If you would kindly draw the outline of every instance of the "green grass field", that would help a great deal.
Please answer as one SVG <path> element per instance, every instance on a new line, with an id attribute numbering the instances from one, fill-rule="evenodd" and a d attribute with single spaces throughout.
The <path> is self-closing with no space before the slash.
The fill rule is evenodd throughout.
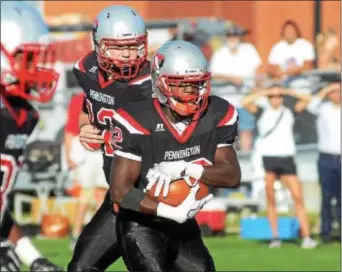
<path id="1" fill-rule="evenodd" d="M 328 245 L 322 245 L 318 248 L 310 250 L 301 249 L 296 243 L 285 243 L 281 249 L 269 249 L 266 243 L 242 240 L 237 236 L 227 236 L 229 237 L 206 238 L 205 242 L 211 253 L 214 259 L 217 271 L 341 271 L 341 258 L 340 243 L 335 243 Z M 59 265 L 65 267 L 71 256 L 71 251 L 69 248 L 69 240 L 65 239 L 57 240 L 35 239 L 34 242 L 46 256 Z M 108 271 L 127 271 L 121 260 L 109 268 Z"/>

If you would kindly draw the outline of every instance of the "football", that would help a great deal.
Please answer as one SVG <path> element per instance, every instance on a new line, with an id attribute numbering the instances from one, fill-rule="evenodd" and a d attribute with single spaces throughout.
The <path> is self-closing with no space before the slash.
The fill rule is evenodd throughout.
<path id="1" fill-rule="evenodd" d="M 184 179 L 181 179 L 173 181 L 170 184 L 168 195 L 165 197 L 163 197 L 163 187 L 160 194 L 158 197 L 154 197 L 154 193 L 156 189 L 157 184 L 156 184 L 148 191 L 148 195 L 153 198 L 168 205 L 173 206 L 177 206 L 181 204 L 189 194 L 191 187 L 186 183 Z M 209 194 L 209 190 L 207 186 L 203 183 L 199 181 L 198 183 L 200 187 L 196 195 L 196 199 L 199 200 L 205 197 Z"/>
<path id="2" fill-rule="evenodd" d="M 67 236 L 69 232 L 70 224 L 68 217 L 58 214 L 45 214 L 42 219 L 41 226 L 41 231 L 44 236 L 52 238 L 62 238 Z"/>

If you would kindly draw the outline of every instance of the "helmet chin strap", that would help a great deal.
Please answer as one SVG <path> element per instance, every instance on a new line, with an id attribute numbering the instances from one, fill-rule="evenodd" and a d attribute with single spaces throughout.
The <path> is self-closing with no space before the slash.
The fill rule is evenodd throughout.
<path id="1" fill-rule="evenodd" d="M 178 113 L 171 109 L 173 108 L 169 107 L 171 113 L 178 122 L 181 122 L 186 124 L 187 125 L 192 122 L 192 119 L 193 115 L 187 116 L 182 116 L 178 114 Z"/>
<path id="2" fill-rule="evenodd" d="M 193 115 L 189 116 L 182 116 L 180 115 L 171 108 L 169 104 L 165 103 L 166 104 L 162 104 L 164 108 L 168 108 L 170 113 L 171 113 L 174 118 L 174 120 L 170 120 L 166 112 L 165 115 L 166 117 L 170 122 L 175 123 L 183 123 L 187 125 L 193 121 L 191 119 Z"/>

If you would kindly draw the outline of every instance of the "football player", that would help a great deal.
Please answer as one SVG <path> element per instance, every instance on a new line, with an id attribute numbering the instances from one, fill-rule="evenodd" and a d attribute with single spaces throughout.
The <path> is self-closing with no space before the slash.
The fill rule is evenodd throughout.
<path id="1" fill-rule="evenodd" d="M 37 10 L 24 1 L 1 1 L 1 75 L 0 94 L 1 102 L 0 113 L 1 119 L 0 142 L 0 163 L 1 169 L 0 174 L 1 190 L 0 194 L 1 226 L 0 232 L 1 240 L 0 260 L 1 264 L 1 271 L 19 271 L 20 265 L 18 258 L 33 271 L 60 271 L 62 270 L 43 257 L 32 243 L 28 237 L 23 236 L 7 209 L 7 198 L 13 186 L 17 173 L 20 168 L 21 160 L 26 141 L 33 130 L 38 120 L 38 115 L 35 109 L 30 105 L 29 101 L 44 102 L 50 101 L 54 94 L 59 77 L 53 68 L 55 53 L 54 47 L 49 38 L 48 28 Z"/>
<path id="2" fill-rule="evenodd" d="M 146 26 L 142 17 L 133 9 L 127 6 L 115 5 L 106 8 L 99 13 L 94 23 L 93 30 L 93 39 L 95 50 L 80 59 L 75 65 L 74 72 L 78 82 L 85 92 L 85 98 L 80 120 L 80 141 L 88 150 L 102 149 L 104 160 L 103 171 L 109 184 L 110 167 L 115 145 L 111 145 L 112 135 L 118 144 L 122 141 L 122 132 L 120 128 L 112 125 L 112 117 L 117 108 L 129 102 L 147 99 L 151 99 L 152 95 L 150 67 L 147 57 L 147 35 Z M 115 223 L 116 219 L 108 193 L 103 203 L 92 219 L 85 227 L 77 240 L 72 258 L 68 266 L 68 271 L 104 271 L 107 267 L 118 259 L 121 255 L 116 239 Z"/>
<path id="3" fill-rule="evenodd" d="M 119 109 L 114 116 L 114 123 L 123 133 L 122 141 L 114 143 L 118 146 L 112 164 L 110 191 L 112 200 L 120 207 L 117 213 L 117 236 L 122 247 L 124 261 L 129 271 L 203 271 L 215 271 L 214 263 L 202 240 L 199 227 L 194 217 L 204 204 L 211 199 L 212 194 L 197 201 L 195 195 L 199 189 L 198 180 L 209 186 L 220 187 L 236 187 L 240 185 L 241 171 L 233 145 L 237 136 L 238 116 L 237 110 L 225 100 L 214 96 L 209 97 L 211 76 L 206 58 L 196 46 L 184 41 L 172 41 L 163 45 L 153 56 L 151 74 L 155 99 L 131 103 Z M 175 207 L 157 201 L 143 190 L 149 189 L 157 182 L 157 196 L 164 185 L 163 194 L 167 197 L 168 186 L 173 180 L 185 179 L 191 188 L 190 192 L 182 203 Z M 174 262 L 178 258 L 189 265 L 186 269 Z"/>

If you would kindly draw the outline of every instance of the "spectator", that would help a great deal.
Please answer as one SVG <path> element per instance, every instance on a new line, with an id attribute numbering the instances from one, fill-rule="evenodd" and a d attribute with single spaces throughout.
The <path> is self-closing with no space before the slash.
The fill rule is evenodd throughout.
<path id="1" fill-rule="evenodd" d="M 304 248 L 312 248 L 317 246 L 317 242 L 310 237 L 309 223 L 303 200 L 302 188 L 296 172 L 296 165 L 294 160 L 295 152 L 295 143 L 293 131 L 294 119 L 294 115 L 291 110 L 283 105 L 284 96 L 289 95 L 299 99 L 294 108 L 294 113 L 303 111 L 310 100 L 310 96 L 305 94 L 300 94 L 290 90 L 286 90 L 278 86 L 273 86 L 268 89 L 257 92 L 246 97 L 243 102 L 243 106 L 247 108 L 252 113 L 259 116 L 257 124 L 259 135 L 256 144 L 256 150 L 262 157 L 262 161 L 265 172 L 266 191 L 268 216 L 272 230 L 273 238 L 269 246 L 272 247 L 280 247 L 281 243 L 278 232 L 277 221 L 277 216 L 275 199 L 274 184 L 278 177 L 289 189 L 293 198 L 298 220 L 300 222 L 302 234 L 304 238 L 301 245 Z M 255 104 L 256 100 L 264 96 L 268 97 L 268 101 L 262 107 Z"/>
<path id="2" fill-rule="evenodd" d="M 316 38 L 317 58 L 317 64 L 318 68 L 327 69 L 333 69 L 340 70 L 340 62 L 337 56 L 338 54 L 338 49 L 339 41 L 335 31 L 333 29 L 329 29 L 327 32 L 318 34 Z"/>
<path id="3" fill-rule="evenodd" d="M 323 242 L 331 242 L 332 218 L 331 200 L 334 196 L 337 200 L 336 209 L 336 218 L 340 225 L 341 223 L 341 146 L 340 142 L 341 138 L 341 84 L 340 82 L 330 84 L 324 88 L 316 95 L 314 97 L 308 106 L 308 110 L 317 116 L 317 124 L 318 148 L 320 153 L 318 163 L 318 169 L 321 188 L 322 201 L 321 204 L 321 237 Z M 321 103 L 327 97 L 328 101 Z"/>
<path id="4" fill-rule="evenodd" d="M 108 187 L 102 168 L 103 160 L 101 151 L 92 152 L 84 148 L 81 144 L 78 137 L 79 133 L 79 117 L 82 109 L 84 98 L 84 93 L 83 92 L 73 96 L 70 102 L 68 110 L 67 122 L 65 128 L 65 144 L 67 164 L 71 170 L 73 170 L 76 180 L 81 184 L 81 192 L 79 198 L 79 203 L 72 233 L 72 247 L 73 247 L 81 231 L 86 214 L 94 200 L 95 200 L 98 207 L 101 205 Z"/>
<path id="5" fill-rule="evenodd" d="M 226 31 L 226 44 L 214 53 L 211 63 L 211 68 L 214 80 L 221 80 L 228 81 L 237 93 L 241 94 L 235 101 L 233 97 L 228 100 L 238 108 L 240 119 L 240 147 L 242 151 L 250 151 L 252 144 L 252 133 L 255 127 L 255 118 L 240 106 L 241 100 L 243 96 L 243 92 L 248 93 L 255 85 L 255 80 L 262 63 L 259 54 L 253 45 L 242 41 L 242 39 L 246 32 L 235 25 L 228 27 Z"/>
<path id="6" fill-rule="evenodd" d="M 281 33 L 282 40 L 277 43 L 273 46 L 269 55 L 268 60 L 267 70 L 270 76 L 274 79 L 281 79 L 286 81 L 290 83 L 296 79 L 304 71 L 313 69 L 315 56 L 314 49 L 313 45 L 308 41 L 302 38 L 301 37 L 301 33 L 299 28 L 295 22 L 289 20 L 285 22 L 282 28 Z"/>

